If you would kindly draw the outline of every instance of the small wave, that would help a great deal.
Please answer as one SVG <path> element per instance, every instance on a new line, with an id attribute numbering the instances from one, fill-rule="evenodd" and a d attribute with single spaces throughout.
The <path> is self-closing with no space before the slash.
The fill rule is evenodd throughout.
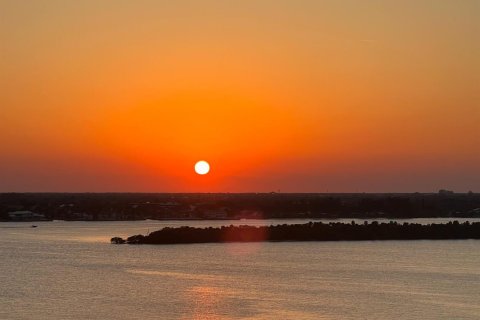
<path id="1" fill-rule="evenodd" d="M 150 275 L 168 277 L 179 279 L 195 280 L 212 281 L 222 281 L 226 280 L 225 276 L 216 275 L 208 274 L 194 274 L 177 272 L 163 271 L 148 270 L 134 269 L 127 269 L 126 272 L 135 274 Z"/>

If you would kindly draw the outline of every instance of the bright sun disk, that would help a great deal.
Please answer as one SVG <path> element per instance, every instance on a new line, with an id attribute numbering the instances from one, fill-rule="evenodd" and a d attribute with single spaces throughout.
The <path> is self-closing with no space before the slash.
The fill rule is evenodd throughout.
<path id="1" fill-rule="evenodd" d="M 204 175 L 208 173 L 210 170 L 210 166 L 208 162 L 201 160 L 203 161 L 198 161 L 195 165 L 195 172 L 200 175 Z"/>

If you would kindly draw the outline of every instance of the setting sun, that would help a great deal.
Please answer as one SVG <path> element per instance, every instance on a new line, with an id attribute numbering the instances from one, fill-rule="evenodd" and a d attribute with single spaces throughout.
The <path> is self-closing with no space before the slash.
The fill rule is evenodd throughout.
<path id="1" fill-rule="evenodd" d="M 200 175 L 204 175 L 208 173 L 210 170 L 210 166 L 208 162 L 204 161 L 198 161 L 195 165 L 195 172 Z"/>

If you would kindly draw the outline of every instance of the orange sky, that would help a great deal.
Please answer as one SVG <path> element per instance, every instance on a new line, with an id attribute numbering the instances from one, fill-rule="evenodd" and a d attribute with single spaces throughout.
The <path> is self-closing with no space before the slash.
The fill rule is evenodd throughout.
<path id="1" fill-rule="evenodd" d="M 474 0 L 366 1 L 349 0 L 335 1 L 153 1 L 149 0 L 71 1 L 0 1 L 0 191 L 81 191 L 224 192 L 282 191 L 287 192 L 393 192 L 436 191 L 441 188 L 480 191 L 480 3 Z M 202 159 L 209 161 L 213 170 L 206 176 L 194 175 L 193 164 Z"/>

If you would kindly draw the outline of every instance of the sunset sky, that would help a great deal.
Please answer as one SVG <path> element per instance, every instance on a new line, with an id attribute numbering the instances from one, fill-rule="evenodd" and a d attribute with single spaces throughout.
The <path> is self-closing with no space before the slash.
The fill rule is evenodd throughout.
<path id="1" fill-rule="evenodd" d="M 429 192 L 444 188 L 462 192 L 480 190 L 480 0 L 308 0 L 182 1 L 126 0 L 40 1 L 0 0 L 0 191 L 142 192 Z M 211 164 L 211 173 L 201 176 L 194 173 L 194 163 L 204 159 Z"/>

